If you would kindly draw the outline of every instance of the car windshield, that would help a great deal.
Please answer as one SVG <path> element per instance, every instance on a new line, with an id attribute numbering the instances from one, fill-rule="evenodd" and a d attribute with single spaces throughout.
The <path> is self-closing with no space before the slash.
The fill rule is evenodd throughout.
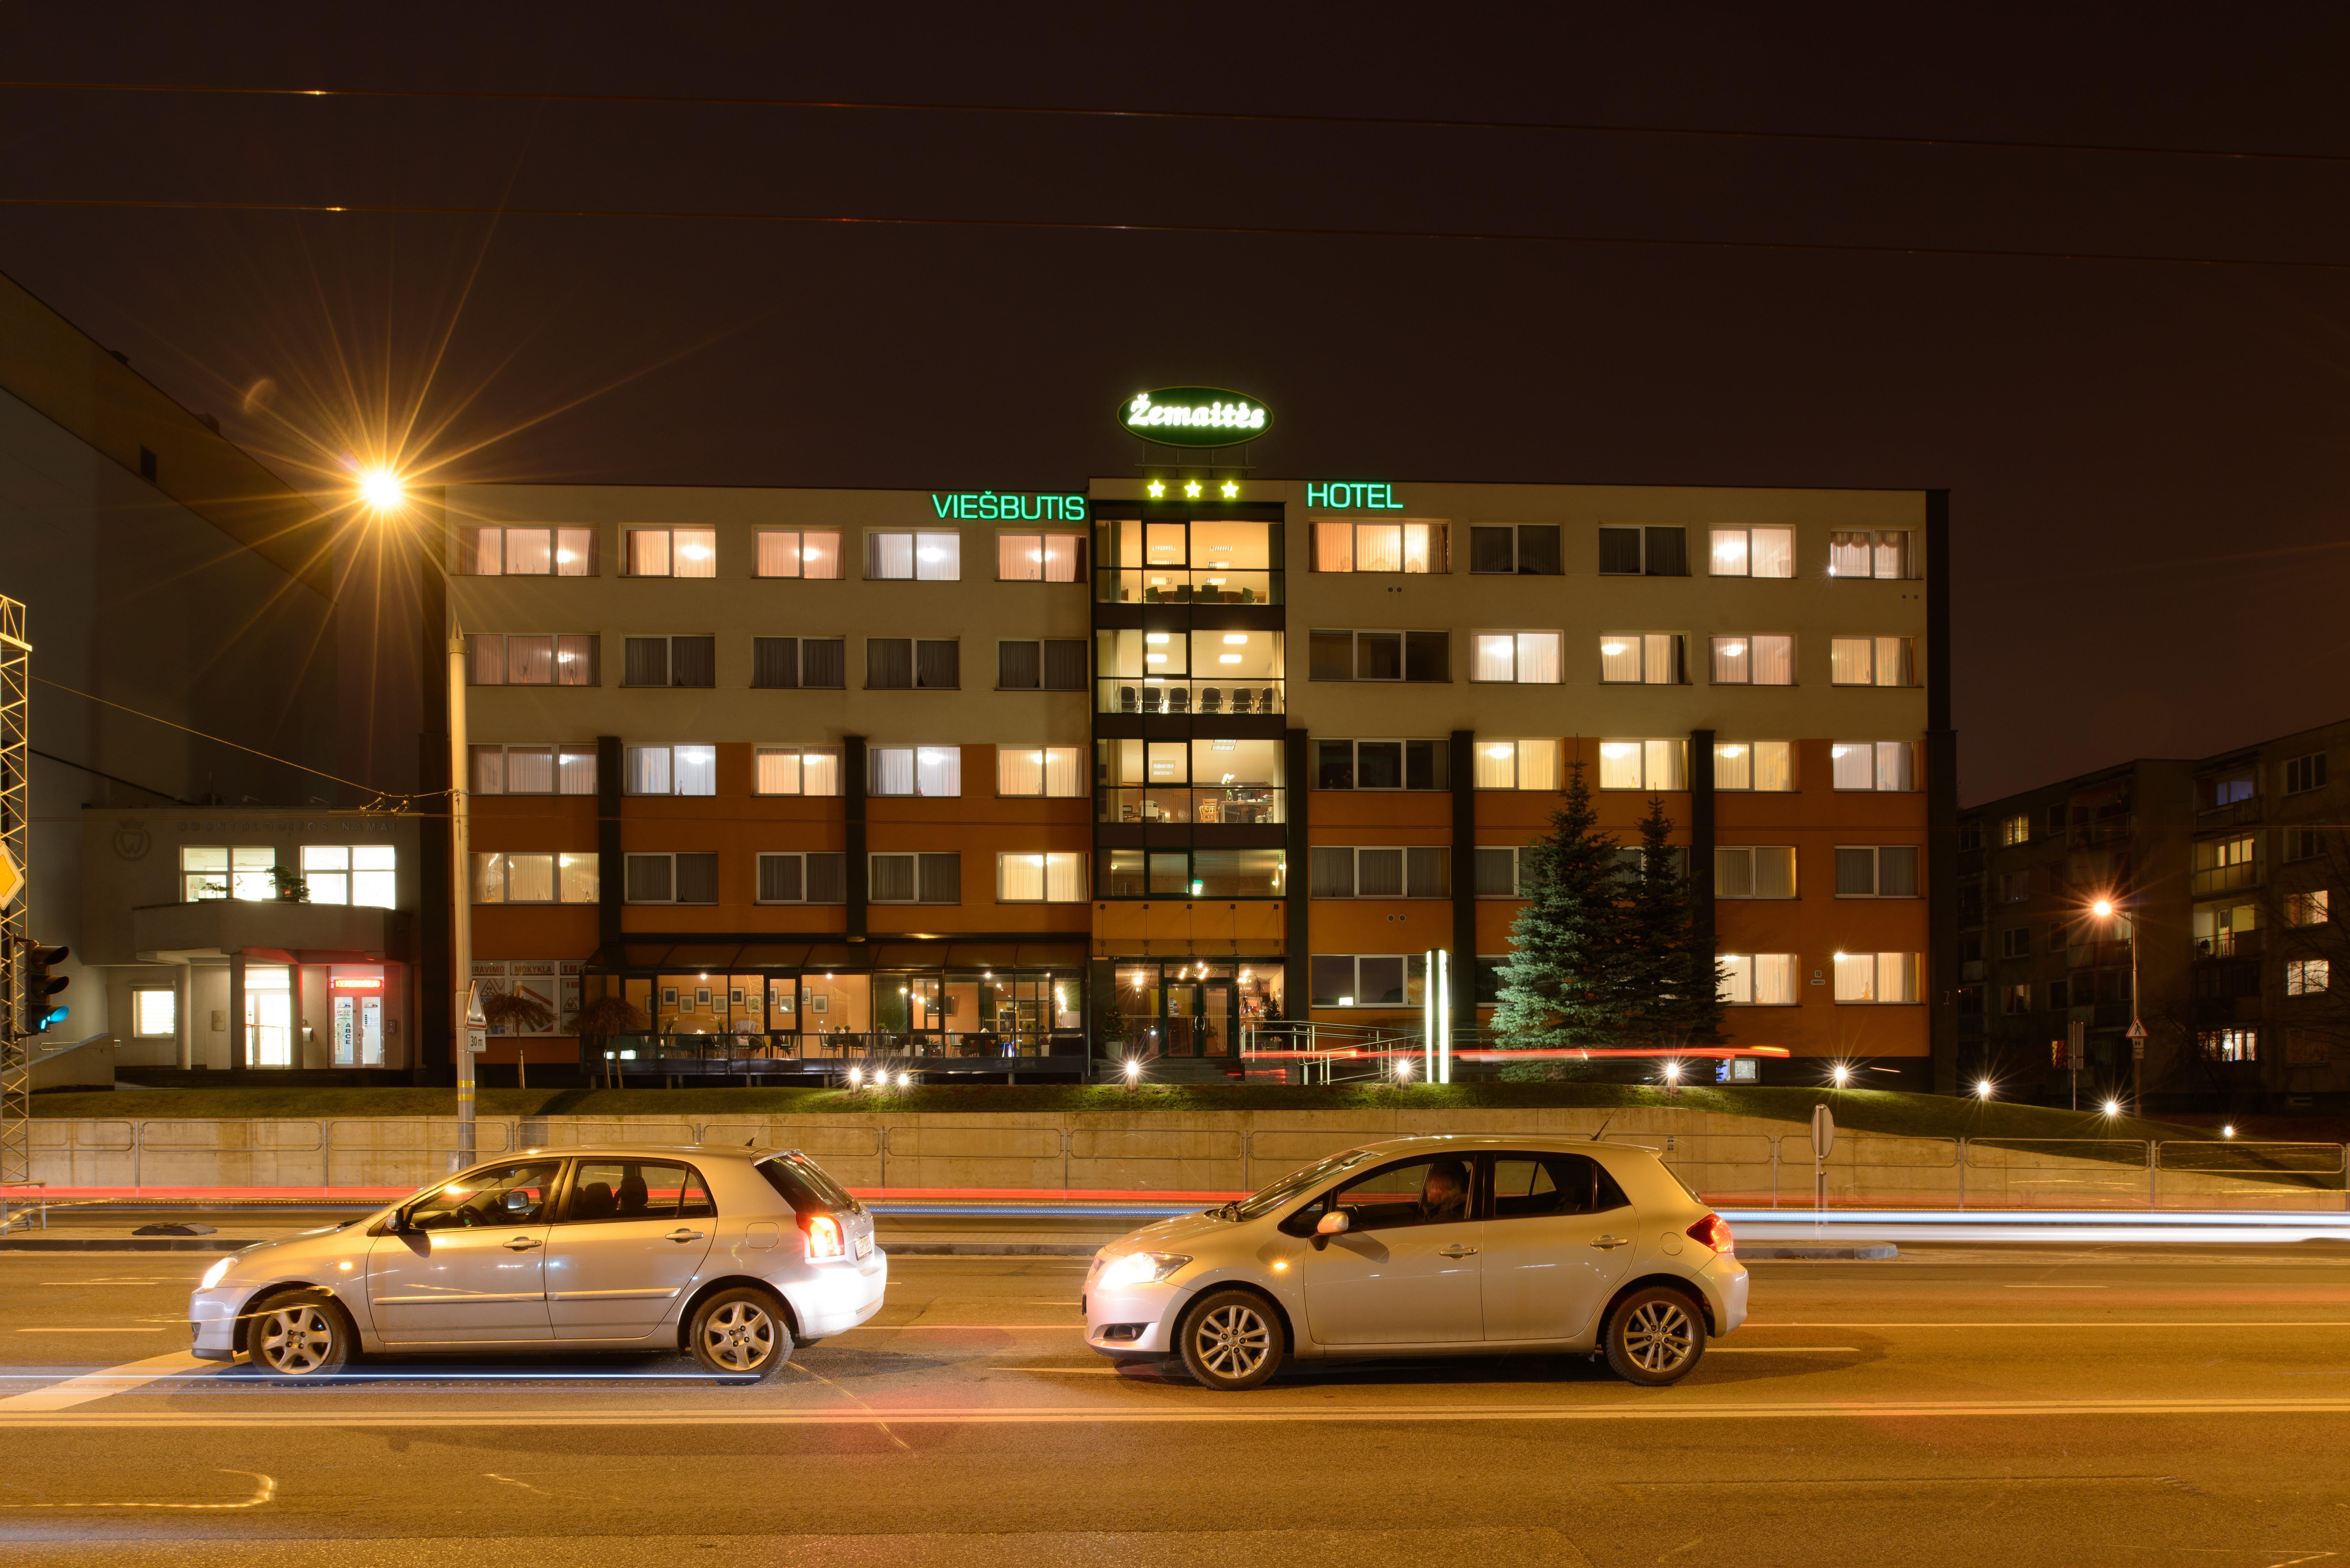
<path id="1" fill-rule="evenodd" d="M 1344 1151 L 1297 1171 L 1242 1201 L 1234 1210 L 1235 1217 L 1243 1220 L 1259 1217 L 1278 1209 L 1303 1191 L 1368 1158 L 1368 1150 Z"/>

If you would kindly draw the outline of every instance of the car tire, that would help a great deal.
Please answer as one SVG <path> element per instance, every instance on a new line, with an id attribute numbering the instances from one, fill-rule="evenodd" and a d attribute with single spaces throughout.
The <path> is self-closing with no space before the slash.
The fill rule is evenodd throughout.
<path id="1" fill-rule="evenodd" d="M 1663 1386 L 1677 1383 L 1696 1368 L 1703 1355 L 1708 1333 L 1703 1310 L 1687 1293 L 1666 1286 L 1651 1286 L 1634 1291 L 1617 1302 L 1609 1315 L 1602 1340 L 1610 1369 L 1626 1381 L 1640 1386 Z"/>
<path id="2" fill-rule="evenodd" d="M 273 1294 L 247 1310 L 246 1346 L 252 1368 L 276 1380 L 318 1380 L 344 1370 L 358 1355 L 358 1333 L 350 1315 L 330 1293 L 317 1290 L 292 1290 Z"/>
<path id="3" fill-rule="evenodd" d="M 1240 1391 L 1256 1387 L 1270 1379 L 1282 1365 L 1287 1353 L 1286 1336 L 1279 1315 L 1264 1298 L 1250 1291 L 1234 1288 L 1205 1291 L 1181 1314 L 1177 1336 L 1180 1360 L 1190 1376 L 1203 1386 L 1221 1391 Z"/>
<path id="4" fill-rule="evenodd" d="M 696 1305 L 690 1323 L 686 1346 L 702 1372 L 723 1376 L 764 1381 L 778 1375 L 789 1360 L 795 1345 L 781 1303 L 767 1292 L 751 1287 L 735 1287 L 716 1292 Z"/>

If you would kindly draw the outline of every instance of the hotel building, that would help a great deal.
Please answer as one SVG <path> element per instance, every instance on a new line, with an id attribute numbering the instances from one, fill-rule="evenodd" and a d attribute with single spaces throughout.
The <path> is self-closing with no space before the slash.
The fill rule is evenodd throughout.
<path id="1" fill-rule="evenodd" d="M 584 997 L 624 996 L 652 1026 L 588 1070 L 776 1075 L 832 1069 L 862 1054 L 919 1057 L 919 1070 L 1070 1078 L 1143 1057 L 1155 1078 L 1222 1075 L 1283 1021 L 1418 1029 L 1427 953 L 1450 954 L 1453 1028 L 1480 1023 L 1517 908 L 1517 850 L 1544 829 L 1575 764 L 1626 842 L 1655 794 L 1688 848 L 1702 935 L 1725 966 L 1730 1043 L 1790 1053 L 1760 1064 L 1762 1080 L 1815 1081 L 1827 1057 L 1888 1069 L 1882 1084 L 1929 1085 L 1930 966 L 1955 808 L 1943 605 L 1947 495 L 1935 492 L 1275 480 L 1170 461 L 1068 493 L 452 485 L 426 509 L 451 624 L 461 638 L 475 977 L 539 992 L 555 1016 L 544 1034 L 493 1043 L 485 1063 L 580 1061 L 567 1022 Z M 446 829 L 425 821 L 427 877 Z"/>

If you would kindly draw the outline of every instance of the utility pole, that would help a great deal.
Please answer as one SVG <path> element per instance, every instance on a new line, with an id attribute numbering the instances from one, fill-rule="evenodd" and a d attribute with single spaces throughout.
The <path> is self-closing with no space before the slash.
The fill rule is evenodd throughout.
<path id="1" fill-rule="evenodd" d="M 476 1116 L 476 1057 L 485 1040 L 485 1028 L 472 978 L 470 826 L 468 799 L 469 768 L 466 718 L 465 642 L 452 627 L 447 641 L 447 657 L 451 785 L 449 794 L 452 970 L 452 1043 L 458 1101 L 458 1164 L 461 1170 L 477 1158 Z"/>
<path id="2" fill-rule="evenodd" d="M 26 611 L 23 603 L 0 596 L 0 855 L 6 862 L 0 874 L 25 885 L 0 891 L 0 1184 L 22 1184 L 30 1181 L 29 1135 L 29 1010 L 36 1002 L 26 994 L 31 938 L 29 924 L 29 660 L 33 650 L 27 636 Z"/>

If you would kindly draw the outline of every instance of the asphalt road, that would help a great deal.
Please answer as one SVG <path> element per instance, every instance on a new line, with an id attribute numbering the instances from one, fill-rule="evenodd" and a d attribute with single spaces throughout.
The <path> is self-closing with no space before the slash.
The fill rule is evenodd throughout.
<path id="1" fill-rule="evenodd" d="M 2350 1248 L 1910 1250 L 1896 1262 L 1758 1262 L 1753 1320 L 1676 1389 L 1634 1390 L 1579 1359 L 1464 1360 L 1315 1368 L 1238 1397 L 1105 1366 L 1079 1343 L 1076 1260 L 900 1258 L 880 1323 L 805 1350 L 779 1381 L 755 1387 L 713 1386 L 668 1359 L 395 1362 L 334 1386 L 268 1387 L 234 1370 L 186 1369 L 183 1295 L 210 1258 L 171 1254 L 0 1254 L 0 1558 L 5 1563 L 486 1565 L 785 1562 L 818 1568 L 1206 1564 L 1620 1565 L 2063 1564 L 2279 1568 L 2350 1556 Z"/>

